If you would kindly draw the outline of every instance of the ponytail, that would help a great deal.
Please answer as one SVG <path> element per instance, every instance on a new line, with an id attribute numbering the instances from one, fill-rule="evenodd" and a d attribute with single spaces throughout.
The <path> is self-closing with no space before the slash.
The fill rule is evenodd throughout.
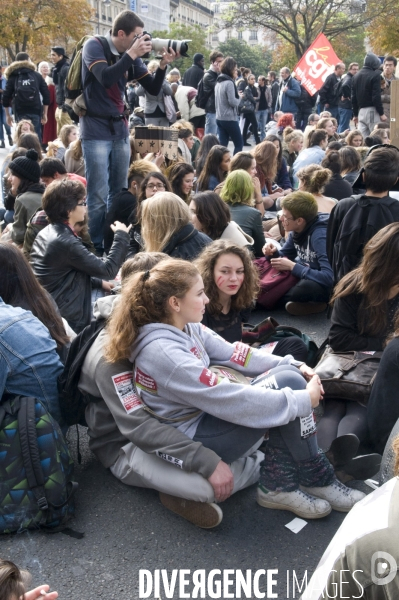
<path id="1" fill-rule="evenodd" d="M 113 363 L 128 358 L 132 347 L 139 333 L 139 329 L 149 323 L 171 323 L 171 316 L 168 304 L 168 299 L 174 296 L 182 299 L 192 286 L 199 273 L 196 267 L 187 261 L 176 259 L 169 259 L 163 261 L 149 271 L 141 272 L 131 275 L 122 288 L 121 296 L 112 313 L 107 327 L 108 335 L 108 340 L 104 348 L 104 357 L 108 362 Z"/>

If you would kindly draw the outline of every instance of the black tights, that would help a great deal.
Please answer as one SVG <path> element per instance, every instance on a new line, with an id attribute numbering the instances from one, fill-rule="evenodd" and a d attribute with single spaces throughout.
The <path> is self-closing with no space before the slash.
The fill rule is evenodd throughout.
<path id="1" fill-rule="evenodd" d="M 255 139 L 256 144 L 260 144 L 260 138 L 258 132 L 258 124 L 256 119 L 255 112 L 253 112 L 245 114 L 244 128 L 243 131 L 243 139 L 245 143 L 248 135 L 248 131 L 249 125 L 252 125 L 252 129 Z"/>
<path id="2" fill-rule="evenodd" d="M 329 449 L 333 440 L 340 436 L 350 433 L 354 434 L 359 438 L 360 442 L 364 442 L 367 436 L 367 423 L 366 408 L 356 402 L 332 399 L 326 399 L 324 407 L 324 414 L 317 427 L 317 435 L 320 448 L 326 451 Z"/>

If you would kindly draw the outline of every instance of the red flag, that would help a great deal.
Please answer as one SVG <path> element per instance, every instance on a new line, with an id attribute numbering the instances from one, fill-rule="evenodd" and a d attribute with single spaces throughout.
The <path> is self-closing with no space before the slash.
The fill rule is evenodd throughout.
<path id="1" fill-rule="evenodd" d="M 336 65 L 340 62 L 331 45 L 324 34 L 320 33 L 312 44 L 307 50 L 296 66 L 294 72 L 297 78 L 306 89 L 312 96 L 318 92 L 324 83 L 328 75 L 333 72 Z"/>

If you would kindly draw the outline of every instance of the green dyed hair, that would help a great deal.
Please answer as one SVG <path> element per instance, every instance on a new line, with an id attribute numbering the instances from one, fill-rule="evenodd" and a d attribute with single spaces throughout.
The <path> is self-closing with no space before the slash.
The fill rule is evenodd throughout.
<path id="1" fill-rule="evenodd" d="M 254 187 L 252 179 L 248 172 L 241 169 L 239 169 L 230 173 L 229 174 L 226 179 L 220 196 L 227 204 L 232 205 L 238 204 L 253 205 L 254 201 Z"/>
<path id="2" fill-rule="evenodd" d="M 293 219 L 303 218 L 307 223 L 316 217 L 318 212 L 318 205 L 316 200 L 311 193 L 301 191 L 297 191 L 287 195 L 281 202 L 281 207 L 287 209 L 292 215 Z"/>

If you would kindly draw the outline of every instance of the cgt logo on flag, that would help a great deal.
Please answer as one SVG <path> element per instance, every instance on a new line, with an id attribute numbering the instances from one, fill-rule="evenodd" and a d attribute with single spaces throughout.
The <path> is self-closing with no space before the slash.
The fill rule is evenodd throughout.
<path id="1" fill-rule="evenodd" d="M 297 78 L 309 93 L 312 96 L 318 92 L 324 83 L 328 75 L 333 72 L 336 64 L 341 62 L 335 53 L 331 45 L 325 35 L 320 33 L 312 44 L 307 50 L 296 66 L 294 72 Z"/>

